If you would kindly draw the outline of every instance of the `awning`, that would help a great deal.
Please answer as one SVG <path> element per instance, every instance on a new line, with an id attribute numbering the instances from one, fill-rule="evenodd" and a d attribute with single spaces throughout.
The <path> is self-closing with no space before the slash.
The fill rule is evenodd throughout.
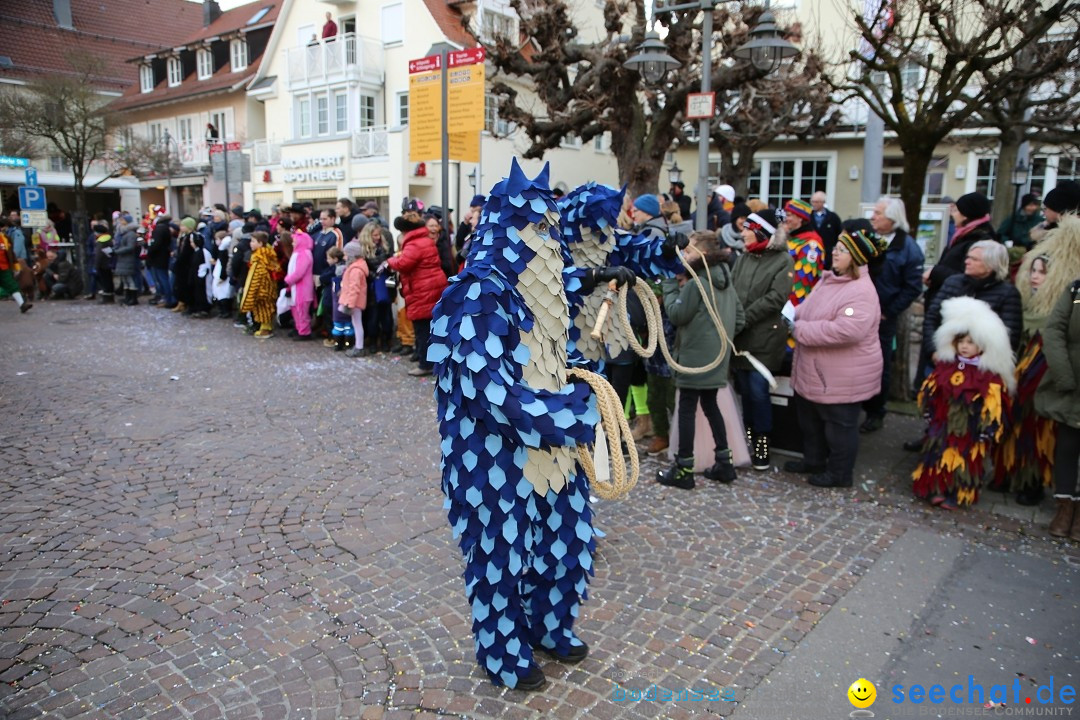
<path id="1" fill-rule="evenodd" d="M 283 192 L 270 192 L 254 193 L 254 203 L 256 207 L 265 213 L 269 213 L 270 209 L 275 205 L 283 205 Z"/>
<path id="2" fill-rule="evenodd" d="M 298 188 L 294 190 L 294 198 L 297 200 L 336 199 L 338 198 L 338 190 L 335 188 Z"/>
<path id="3" fill-rule="evenodd" d="M 389 197 L 389 187 L 384 186 L 382 187 L 356 187 L 350 188 L 350 196 L 355 200 L 356 196 L 368 198 Z"/>

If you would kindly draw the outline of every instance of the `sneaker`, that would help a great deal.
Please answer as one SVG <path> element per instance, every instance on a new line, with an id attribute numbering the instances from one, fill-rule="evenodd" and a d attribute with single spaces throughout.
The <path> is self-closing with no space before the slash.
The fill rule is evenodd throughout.
<path id="1" fill-rule="evenodd" d="M 365 352 L 363 348 L 357 348 L 353 347 L 345 351 L 345 356 L 352 358 L 362 357 Z"/>
<path id="2" fill-rule="evenodd" d="M 655 435 L 650 439 L 645 452 L 650 456 L 658 456 L 666 452 L 669 447 L 669 440 L 667 436 Z"/>
<path id="3" fill-rule="evenodd" d="M 268 331 L 259 330 L 254 333 L 254 338 L 262 340 L 272 338 L 274 335 L 272 331 L 266 330 Z"/>
<path id="4" fill-rule="evenodd" d="M 729 462 L 727 463 L 717 463 L 703 471 L 703 476 L 710 480 L 716 481 L 725 484 L 730 484 L 736 479 L 737 475 L 734 466 Z"/>
<path id="5" fill-rule="evenodd" d="M 325 338 L 322 343 L 324 347 L 330 348 L 334 348 L 337 344 L 335 339 L 329 338 Z"/>
<path id="6" fill-rule="evenodd" d="M 762 435 L 753 435 L 753 442 L 751 446 L 751 463 L 754 470 L 764 471 L 770 469 L 770 461 L 768 441 L 768 436 Z"/>
<path id="7" fill-rule="evenodd" d="M 432 369 L 430 368 L 417 367 L 410 370 L 406 373 L 410 376 L 417 377 L 429 376 L 432 375 Z"/>
<path id="8" fill-rule="evenodd" d="M 882 429 L 884 424 L 884 418 L 880 416 L 868 416 L 859 429 L 860 433 L 866 434 L 878 431 Z"/>
<path id="9" fill-rule="evenodd" d="M 551 657 L 557 661 L 567 664 L 575 664 L 580 662 L 586 658 L 589 652 L 589 646 L 583 642 L 578 646 L 571 646 L 566 654 L 561 654 L 552 649 L 541 647 L 535 648 L 539 651 Z"/>
<path id="10" fill-rule="evenodd" d="M 935 506 L 943 510 L 951 511 L 955 511 L 959 509 L 958 503 L 955 498 L 949 497 L 945 497 L 942 502 Z"/>
<path id="11" fill-rule="evenodd" d="M 783 467 L 785 472 L 800 474 L 807 474 L 814 475 L 824 473 L 827 468 L 823 465 L 810 465 L 801 460 L 786 461 Z"/>
<path id="12" fill-rule="evenodd" d="M 20 313 L 24 314 L 28 311 L 33 307 L 32 303 L 28 302 L 29 301 L 24 301 L 20 306 Z"/>
<path id="13" fill-rule="evenodd" d="M 816 487 L 829 488 L 849 488 L 853 487 L 853 480 L 842 481 L 835 480 L 824 473 L 811 476 L 808 480 L 808 483 Z"/>
<path id="14" fill-rule="evenodd" d="M 693 458 L 677 458 L 675 463 L 666 471 L 661 471 L 657 473 L 657 480 L 659 484 L 670 487 L 674 487 L 682 489 L 694 489 L 696 485 L 694 477 L 693 466 Z"/>
<path id="15" fill-rule="evenodd" d="M 546 677 L 543 672 L 536 664 L 530 665 L 528 673 L 523 677 L 519 678 L 514 689 L 528 692 L 541 689 L 547 685 Z"/>

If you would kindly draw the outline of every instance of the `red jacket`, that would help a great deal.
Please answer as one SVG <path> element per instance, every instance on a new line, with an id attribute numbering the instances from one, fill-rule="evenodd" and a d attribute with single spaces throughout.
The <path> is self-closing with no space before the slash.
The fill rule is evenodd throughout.
<path id="1" fill-rule="evenodd" d="M 421 227 L 407 232 L 402 236 L 400 253 L 387 260 L 388 266 L 399 273 L 401 281 L 401 288 L 406 304 L 406 314 L 409 320 L 431 320 L 433 309 L 447 285 L 447 279 L 442 269 L 437 248 L 425 228 Z"/>

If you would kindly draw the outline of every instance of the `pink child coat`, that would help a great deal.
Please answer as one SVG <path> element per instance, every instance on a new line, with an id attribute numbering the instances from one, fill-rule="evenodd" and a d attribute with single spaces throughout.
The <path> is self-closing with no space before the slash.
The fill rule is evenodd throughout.
<path id="1" fill-rule="evenodd" d="M 339 305 L 362 310 L 366 309 L 367 297 L 368 265 L 366 261 L 362 256 L 347 266 L 343 275 L 338 301 Z"/>
<path id="2" fill-rule="evenodd" d="M 293 254 L 290 259 L 291 269 L 285 277 L 285 282 L 290 288 L 294 304 L 310 303 L 314 301 L 315 296 L 312 273 L 313 261 L 312 255 L 313 239 L 304 231 L 294 231 L 292 236 L 294 247 Z"/>
<path id="3" fill-rule="evenodd" d="M 796 393 L 812 402 L 823 404 L 841 404 L 865 401 L 880 392 L 883 360 L 878 334 L 880 306 L 875 287 L 866 268 L 860 268 L 860 278 L 854 279 L 827 271 L 803 303 L 796 308 L 793 334 L 796 341 L 792 371 L 792 383 Z"/>

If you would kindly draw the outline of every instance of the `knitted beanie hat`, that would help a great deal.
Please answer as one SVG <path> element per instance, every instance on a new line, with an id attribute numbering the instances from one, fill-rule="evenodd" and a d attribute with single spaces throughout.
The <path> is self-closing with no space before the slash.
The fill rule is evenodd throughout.
<path id="1" fill-rule="evenodd" d="M 805 220 L 809 220 L 812 216 L 813 208 L 809 203 L 800 199 L 791 199 L 784 207 L 785 214 L 793 214 Z"/>
<path id="2" fill-rule="evenodd" d="M 655 195 L 647 194 L 637 197 L 632 205 L 639 210 L 653 217 L 659 217 L 661 213 L 659 201 Z"/>
<path id="3" fill-rule="evenodd" d="M 767 208 L 756 213 L 752 213 L 747 216 L 744 226 L 754 232 L 756 238 L 761 242 L 768 243 L 776 232 L 777 223 L 776 214 Z"/>
<path id="4" fill-rule="evenodd" d="M 184 218 L 180 221 L 180 226 L 188 231 L 193 231 L 196 227 L 196 223 L 195 219 L 189 216 Z"/>
<path id="5" fill-rule="evenodd" d="M 345 244 L 344 249 L 345 258 L 350 262 L 362 256 L 363 254 L 363 250 L 360 243 L 355 239 Z"/>
<path id="6" fill-rule="evenodd" d="M 975 220 L 990 214 L 991 208 L 991 204 L 985 195 L 977 192 L 973 192 L 960 196 L 955 202 L 957 209 L 963 216 L 969 220 Z"/>
<path id="7" fill-rule="evenodd" d="M 1074 181 L 1064 181 L 1048 192 L 1044 201 L 1046 207 L 1058 213 L 1077 212 L 1080 207 L 1080 184 Z"/>
<path id="8" fill-rule="evenodd" d="M 873 230 L 868 220 L 860 218 L 853 220 L 848 220 L 843 225 L 843 231 L 837 240 L 848 250 L 854 263 L 858 266 L 864 266 L 882 252 L 881 239 Z"/>

